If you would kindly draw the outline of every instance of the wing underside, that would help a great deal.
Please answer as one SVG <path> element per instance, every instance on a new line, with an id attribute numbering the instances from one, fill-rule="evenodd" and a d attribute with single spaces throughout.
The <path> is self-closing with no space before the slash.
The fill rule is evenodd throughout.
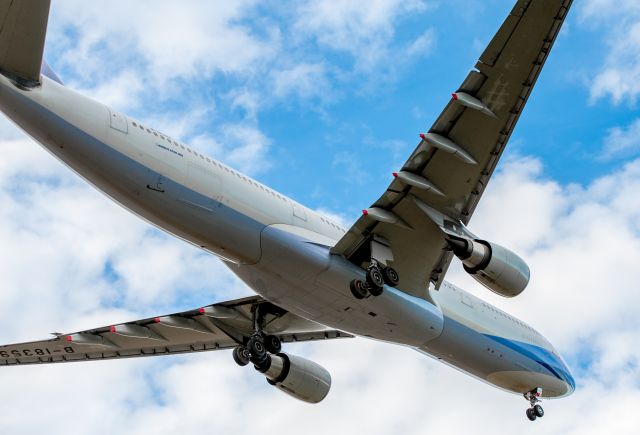
<path id="1" fill-rule="evenodd" d="M 50 0 L 0 0 L 0 72 L 12 78 L 25 85 L 32 85 L 39 82 L 50 3 Z"/>
<path id="2" fill-rule="evenodd" d="M 211 305 L 194 310 L 66 334 L 57 334 L 53 339 L 0 346 L 0 366 L 70 362 L 164 355 L 229 349 L 246 342 L 253 331 L 254 310 L 258 309 L 262 318 L 264 333 L 278 336 L 283 343 L 353 337 L 346 333 L 330 329 L 291 313 L 266 301 L 257 296 Z"/>
<path id="3" fill-rule="evenodd" d="M 371 257 L 370 244 L 376 236 L 390 245 L 393 259 L 389 263 L 401 274 L 400 289 L 420 297 L 427 297 L 427 289 L 430 282 L 438 288 L 453 256 L 445 241 L 445 231 L 463 232 L 492 175 L 528 99 L 571 5 L 572 0 L 519 0 L 476 64 L 428 132 L 421 135 L 421 141 L 385 192 L 332 249 L 332 253 L 345 256 L 360 267 Z"/>

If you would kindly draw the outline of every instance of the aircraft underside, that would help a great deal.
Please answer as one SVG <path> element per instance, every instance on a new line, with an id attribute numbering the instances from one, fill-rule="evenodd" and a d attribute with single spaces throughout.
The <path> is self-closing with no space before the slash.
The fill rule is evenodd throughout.
<path id="1" fill-rule="evenodd" d="M 40 76 L 40 65 L 20 56 L 0 56 L 0 107 L 4 113 L 52 154 L 117 203 L 161 229 L 221 258 L 228 267 L 261 297 L 216 304 L 189 311 L 63 335 L 46 341 L 0 346 L 0 365 L 35 364 L 230 349 L 238 365 L 253 364 L 272 385 L 302 400 L 315 403 L 326 397 L 332 380 L 326 370 L 309 360 L 282 352 L 282 342 L 361 336 L 413 348 L 496 387 L 525 396 L 531 405 L 526 415 L 532 420 L 543 415 L 538 398 L 570 395 L 576 386 L 564 361 L 547 340 L 525 323 L 443 280 L 450 261 L 459 259 L 468 273 L 487 288 L 507 298 L 519 295 L 529 283 L 529 267 L 512 251 L 474 236 L 465 226 L 498 160 L 572 1 L 548 0 L 534 4 L 521 0 L 477 65 L 457 92 L 431 131 L 420 135 L 421 142 L 384 194 L 347 232 L 292 200 L 148 127 L 69 89 L 51 71 Z M 11 2 L 0 4 L 10 25 L 42 22 L 43 5 L 30 5 L 38 14 L 16 15 Z M 475 149 L 465 149 L 453 136 L 465 139 L 469 133 L 491 137 L 497 147 L 485 150 L 488 140 L 480 140 Z M 20 39 L 24 50 L 39 46 L 41 63 L 44 29 L 39 40 Z M 467 175 L 444 189 L 450 168 Z M 534 63 L 501 61 L 500 56 L 517 60 L 523 50 Z M 513 98 L 517 109 L 504 110 L 503 99 Z M 524 75 L 527 81 L 503 79 L 506 73 Z M 0 29 L 0 45 L 10 38 Z M 528 33 L 537 35 L 536 44 L 530 44 Z"/>

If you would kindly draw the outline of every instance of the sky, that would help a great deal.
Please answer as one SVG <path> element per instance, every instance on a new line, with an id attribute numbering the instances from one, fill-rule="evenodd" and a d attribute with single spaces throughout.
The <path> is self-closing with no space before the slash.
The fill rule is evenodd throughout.
<path id="1" fill-rule="evenodd" d="M 578 390 L 569 398 L 545 402 L 546 417 L 531 424 L 525 417 L 526 401 L 477 381 L 412 350 L 362 339 L 286 345 L 285 350 L 317 361 L 332 373 L 334 387 L 325 401 L 315 406 L 299 402 L 271 388 L 260 374 L 235 366 L 229 352 L 130 360 L 0 369 L 0 432 L 27 434 L 165 434 L 182 432 L 229 433 L 389 434 L 461 433 L 636 434 L 638 425 L 635 415 L 640 404 L 640 200 L 640 3 L 634 0 L 583 0 L 575 4 L 492 180 L 470 224 L 471 232 L 513 249 L 529 263 L 533 275 L 529 287 L 516 299 L 502 299 L 479 286 L 454 262 L 447 279 L 532 324 L 562 352 L 575 376 Z M 513 1 L 372 0 L 366 3 L 346 0 L 252 1 L 107 1 L 53 0 L 45 57 L 68 86 L 83 92 L 238 169 L 306 205 L 348 225 L 377 198 L 455 91 L 511 8 Z M 7 121 L 0 118 L 0 341 L 8 343 L 46 338 L 48 333 L 74 331 L 182 310 L 252 294 L 218 260 L 149 226 L 97 192 Z"/>

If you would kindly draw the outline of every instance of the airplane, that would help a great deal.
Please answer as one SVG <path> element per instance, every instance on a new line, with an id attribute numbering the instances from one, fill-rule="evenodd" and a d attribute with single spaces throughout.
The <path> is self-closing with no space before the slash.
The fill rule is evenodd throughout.
<path id="1" fill-rule="evenodd" d="M 461 261 L 465 271 L 488 289 L 507 298 L 519 296 L 530 280 L 529 266 L 513 251 L 473 234 L 467 226 L 516 125 L 571 6 L 572 0 L 517 0 L 509 15 L 429 130 L 419 135 L 419 143 L 379 198 L 348 229 L 218 161 L 149 126 L 67 88 L 42 57 L 50 6 L 50 0 L 0 0 L 0 110 L 16 125 L 69 168 L 121 206 L 160 229 L 216 256 L 256 294 L 246 298 L 216 303 L 185 311 L 63 334 L 45 340 L 0 346 L 0 366 L 11 366 L 165 355 L 230 349 L 238 366 L 252 365 L 276 388 L 307 403 L 319 403 L 330 393 L 331 375 L 320 364 L 282 350 L 283 343 L 362 337 L 409 347 L 500 389 L 523 396 L 530 403 L 525 415 L 533 421 L 545 414 L 540 399 L 566 397 L 575 391 L 575 382 L 568 366 L 549 341 L 528 324 L 444 280 L 451 261 Z"/>

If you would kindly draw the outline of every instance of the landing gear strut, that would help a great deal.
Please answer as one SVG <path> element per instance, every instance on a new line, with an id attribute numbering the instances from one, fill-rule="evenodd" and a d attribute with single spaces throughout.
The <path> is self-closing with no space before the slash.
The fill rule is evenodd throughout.
<path id="1" fill-rule="evenodd" d="M 525 399 L 529 401 L 531 406 L 526 411 L 527 418 L 531 421 L 535 421 L 538 417 L 542 418 L 544 415 L 544 411 L 542 407 L 538 402 L 540 402 L 540 398 L 542 394 L 542 389 L 539 387 L 524 394 Z"/>
<path id="2" fill-rule="evenodd" d="M 269 354 L 276 354 L 280 352 L 282 348 L 281 340 L 276 335 L 268 335 L 263 332 L 264 321 L 264 317 L 260 311 L 260 305 L 255 305 L 253 312 L 253 321 L 254 331 L 248 340 L 244 343 L 234 348 L 233 353 L 234 362 L 241 366 L 247 366 L 251 361 L 257 368 L 268 364 Z"/>

